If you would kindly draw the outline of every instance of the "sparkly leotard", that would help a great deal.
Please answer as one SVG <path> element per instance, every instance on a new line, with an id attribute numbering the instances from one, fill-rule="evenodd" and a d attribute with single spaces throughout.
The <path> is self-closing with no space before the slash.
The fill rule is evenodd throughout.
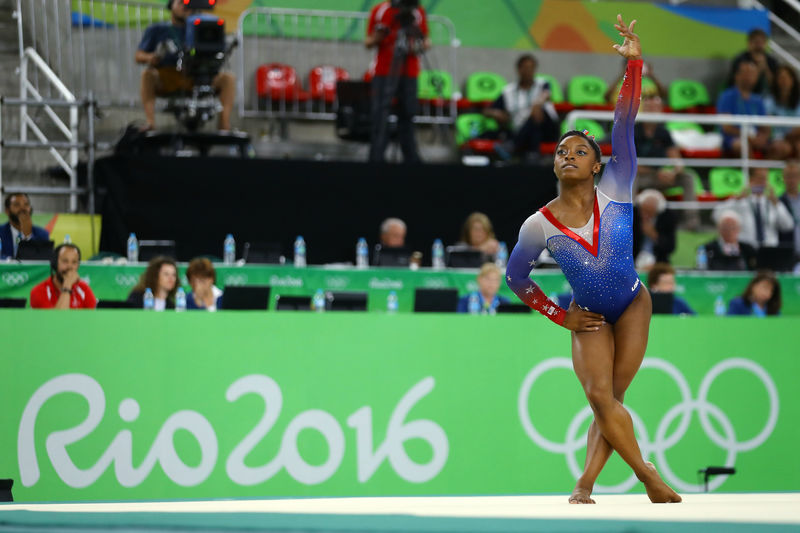
<path id="1" fill-rule="evenodd" d="M 520 230 L 519 239 L 509 259 L 506 277 L 509 286 L 522 301 L 561 325 L 566 312 L 547 298 L 541 290 L 529 277 L 537 258 L 546 247 L 564 273 L 573 290 L 575 303 L 587 310 L 602 314 L 608 322 L 615 323 L 638 293 L 640 282 L 634 267 L 632 247 L 632 224 L 633 220 L 632 187 L 637 167 L 633 133 L 634 119 L 639 106 L 642 60 L 630 60 L 616 106 L 612 136 L 612 155 L 604 170 L 595 194 L 593 214 L 583 228 L 569 228 L 560 223 L 546 207 L 527 219 Z"/>

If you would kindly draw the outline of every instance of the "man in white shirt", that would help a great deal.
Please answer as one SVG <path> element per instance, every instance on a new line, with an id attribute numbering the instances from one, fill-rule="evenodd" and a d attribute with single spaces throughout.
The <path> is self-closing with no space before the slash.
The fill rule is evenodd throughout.
<path id="1" fill-rule="evenodd" d="M 533 55 L 524 54 L 517 61 L 518 81 L 507 85 L 496 101 L 488 108 L 484 110 L 484 114 L 510 130 L 512 135 L 508 142 L 498 146 L 498 154 L 507 159 L 512 155 L 538 154 L 540 142 L 555 141 L 558 135 L 558 116 L 554 106 L 550 99 L 550 88 L 548 83 L 535 77 L 537 61 Z"/>
<path id="2" fill-rule="evenodd" d="M 49 241 L 49 233 L 43 228 L 33 225 L 32 220 L 33 209 L 27 194 L 12 192 L 5 197 L 5 212 L 8 217 L 8 222 L 0 227 L 0 258 L 16 258 L 19 242 L 31 240 L 38 241 Z"/>
<path id="3" fill-rule="evenodd" d="M 714 220 L 718 221 L 722 213 L 728 210 L 735 210 L 741 216 L 741 230 L 739 240 L 748 244 L 757 249 L 763 246 L 768 247 L 777 247 L 779 243 L 779 231 L 789 231 L 793 229 L 795 224 L 792 216 L 784 204 L 780 202 L 771 186 L 767 182 L 768 175 L 766 168 L 752 168 L 750 174 L 750 184 L 741 195 L 725 202 L 716 207 L 714 211 Z"/>

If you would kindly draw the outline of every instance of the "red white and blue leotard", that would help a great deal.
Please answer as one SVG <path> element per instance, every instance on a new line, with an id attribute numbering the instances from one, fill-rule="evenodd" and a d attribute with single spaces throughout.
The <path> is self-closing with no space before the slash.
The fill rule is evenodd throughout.
<path id="1" fill-rule="evenodd" d="M 638 293 L 640 282 L 634 266 L 632 246 L 632 225 L 633 221 L 632 188 L 637 168 L 633 129 L 640 98 L 642 60 L 629 60 L 616 107 L 612 135 L 612 155 L 604 170 L 595 195 L 593 214 L 584 228 L 569 228 L 560 223 L 546 207 L 527 219 L 520 230 L 519 239 L 509 259 L 506 275 L 507 284 L 520 299 L 558 324 L 563 323 L 566 312 L 547 298 L 541 290 L 529 277 L 535 262 L 546 247 L 561 268 L 573 290 L 575 303 L 583 309 L 602 314 L 607 322 L 615 323 Z"/>

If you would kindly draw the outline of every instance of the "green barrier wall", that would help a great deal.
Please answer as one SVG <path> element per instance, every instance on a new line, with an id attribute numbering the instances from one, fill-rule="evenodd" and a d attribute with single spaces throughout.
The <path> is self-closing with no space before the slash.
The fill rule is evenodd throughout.
<path id="1" fill-rule="evenodd" d="M 457 288 L 461 295 L 477 289 L 476 271 L 447 269 L 442 271 L 397 269 L 377 269 L 331 268 L 311 267 L 302 269 L 286 266 L 256 266 L 228 267 L 216 265 L 218 285 L 271 285 L 273 298 L 278 294 L 311 296 L 317 289 L 336 291 L 368 291 L 368 310 L 373 311 L 385 310 L 387 297 L 390 291 L 395 290 L 399 297 L 400 311 L 412 311 L 415 288 Z M 713 314 L 716 297 L 722 295 L 726 302 L 742 293 L 753 274 L 687 273 L 677 276 L 677 292 L 700 314 Z M 89 283 L 98 298 L 110 300 L 125 300 L 144 269 L 144 265 L 105 265 L 94 263 L 83 263 L 80 268 L 81 277 Z M 0 298 L 28 298 L 33 286 L 46 278 L 49 271 L 49 264 L 31 262 L 23 265 L 18 263 L 0 263 Z M 783 304 L 782 311 L 783 316 L 800 315 L 800 276 L 784 275 L 779 277 L 782 287 Z M 569 292 L 569 287 L 560 271 L 536 269 L 533 278 L 547 294 Z M 500 294 L 517 303 L 517 297 L 502 283 Z M 186 265 L 182 264 L 179 269 L 180 274 L 184 274 Z M 191 289 L 184 278 L 183 282 L 187 290 Z"/>
<path id="2" fill-rule="evenodd" d="M 569 362 L 569 334 L 541 317 L 473 317 L 332 313 L 177 313 L 161 314 L 130 311 L 70 312 L 3 310 L 0 314 L 3 361 L 0 376 L 0 477 L 14 478 L 16 500 L 104 500 L 296 496 L 563 493 L 571 491 L 585 452 L 584 437 L 591 416 Z M 800 413 L 797 348 L 800 338 L 796 319 L 685 319 L 669 317 L 653 321 L 647 359 L 625 398 L 644 453 L 678 491 L 699 490 L 697 469 L 710 465 L 735 465 L 737 474 L 712 480 L 712 491 L 783 491 L 800 489 L 800 459 L 796 451 Z M 614 456 L 599 481 L 607 491 L 641 491 L 625 466 Z"/>

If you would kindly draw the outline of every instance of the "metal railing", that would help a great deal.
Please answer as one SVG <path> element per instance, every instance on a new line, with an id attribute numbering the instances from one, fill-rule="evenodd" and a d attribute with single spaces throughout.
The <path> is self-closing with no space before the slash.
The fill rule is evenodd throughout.
<path id="1" fill-rule="evenodd" d="M 265 8 L 255 7 L 245 10 L 240 17 L 238 25 L 239 48 L 237 62 L 237 97 L 240 116 L 331 120 L 335 118 L 338 101 L 326 102 L 308 97 L 308 84 L 301 82 L 313 68 L 323 65 L 335 66 L 345 69 L 352 79 L 360 79 L 374 60 L 375 51 L 364 48 L 364 41 L 369 17 L 369 13 L 312 10 Z M 429 33 L 434 47 L 421 59 L 421 69 L 447 71 L 455 84 L 457 79 L 457 50 L 459 45 L 452 22 L 445 17 L 428 16 Z M 278 62 L 290 66 L 297 74 L 297 87 L 284 92 L 285 97 L 275 98 L 269 91 L 259 95 L 256 78 L 259 66 Z M 417 122 L 454 124 L 456 116 L 456 99 L 446 97 L 443 103 L 422 103 Z"/>

